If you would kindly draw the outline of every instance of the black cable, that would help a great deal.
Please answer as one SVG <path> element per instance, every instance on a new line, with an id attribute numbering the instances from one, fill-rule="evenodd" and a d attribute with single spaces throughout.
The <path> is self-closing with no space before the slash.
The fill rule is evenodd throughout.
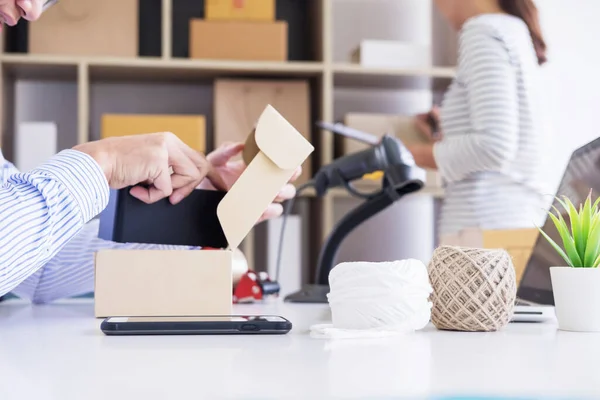
<path id="1" fill-rule="evenodd" d="M 296 195 L 287 202 L 284 208 L 283 217 L 279 240 L 276 267 L 275 277 L 274 278 L 276 282 L 279 282 L 279 277 L 281 262 L 283 246 L 285 227 L 288 215 L 291 213 L 293 207 L 294 201 L 299 196 L 301 192 L 311 187 L 315 187 L 315 182 L 311 180 L 311 181 L 299 186 L 296 190 Z"/>

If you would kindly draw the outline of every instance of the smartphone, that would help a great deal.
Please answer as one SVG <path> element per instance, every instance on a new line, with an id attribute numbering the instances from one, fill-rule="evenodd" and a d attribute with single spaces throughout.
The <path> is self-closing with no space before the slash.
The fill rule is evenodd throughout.
<path id="1" fill-rule="evenodd" d="M 427 122 L 431 130 L 432 138 L 436 140 L 439 136 L 439 125 L 437 121 L 431 112 L 427 114 Z"/>
<path id="2" fill-rule="evenodd" d="M 281 316 L 263 315 L 265 316 L 192 316 L 170 317 L 107 317 L 101 324 L 101 331 L 107 335 L 208 335 L 231 334 L 286 334 L 292 329 L 292 323 Z"/>

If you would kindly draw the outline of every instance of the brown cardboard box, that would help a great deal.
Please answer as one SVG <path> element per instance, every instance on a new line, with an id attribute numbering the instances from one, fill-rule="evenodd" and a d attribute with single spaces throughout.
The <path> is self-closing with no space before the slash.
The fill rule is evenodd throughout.
<path id="1" fill-rule="evenodd" d="M 29 24 L 28 38 L 29 53 L 36 54 L 85 55 L 91 56 L 138 57 L 138 0 L 61 0 L 45 12 L 43 17 L 34 23 Z"/>
<path id="2" fill-rule="evenodd" d="M 264 211 L 291 177 L 298 166 L 314 151 L 314 147 L 287 121 L 272 106 L 267 106 L 259 119 L 255 130 L 249 139 L 256 143 L 254 155 L 246 152 L 245 157 L 251 160 L 246 169 L 218 205 L 217 214 L 228 243 L 228 248 L 220 250 L 101 250 L 95 254 L 95 317 L 123 316 L 229 315 L 232 311 L 232 279 L 234 251 L 254 226 Z"/>
<path id="3" fill-rule="evenodd" d="M 268 103 L 274 106 L 309 142 L 311 137 L 310 122 L 310 107 L 309 86 L 307 81 L 274 80 L 216 79 L 214 86 L 214 138 L 216 146 L 229 142 L 245 141 L 246 133 L 252 130 L 262 110 Z M 310 159 L 302 164 L 303 171 L 297 182 L 299 184 L 306 182 L 312 175 Z"/>
<path id="4" fill-rule="evenodd" d="M 360 130 L 374 135 L 380 137 L 387 133 L 394 135 L 400 139 L 406 144 L 421 143 L 425 143 L 426 141 L 422 134 L 418 131 L 413 122 L 413 117 L 409 116 L 371 113 L 348 113 L 345 117 L 344 124 L 352 128 Z M 347 138 L 341 138 L 343 153 L 349 154 L 366 149 L 369 145 Z M 429 187 L 442 187 L 441 180 L 436 170 L 426 169 L 426 185 Z"/>
<path id="5" fill-rule="evenodd" d="M 287 42 L 288 30 L 287 22 L 283 21 L 269 22 L 221 21 L 207 21 L 193 18 L 190 22 L 190 44 L 189 53 L 191 59 L 201 59 L 267 61 L 287 61 L 288 55 L 288 46 Z"/>
<path id="6" fill-rule="evenodd" d="M 171 132 L 178 136 L 182 141 L 192 148 L 201 152 L 205 152 L 206 146 L 206 125 L 205 116 L 201 115 L 162 115 L 140 114 L 103 114 L 102 121 L 101 137 L 104 138 L 127 135 L 160 132 Z"/>
<path id="7" fill-rule="evenodd" d="M 205 18 L 208 20 L 234 20 L 271 22 L 275 20 L 275 0 L 205 0 Z"/>
<path id="8" fill-rule="evenodd" d="M 494 230 L 482 230 L 474 228 L 472 229 L 466 229 L 456 235 L 449 235 L 441 238 L 441 244 L 468 247 L 476 247 L 490 249 L 502 248 L 506 250 L 512 258 L 515 269 L 517 284 L 519 284 L 530 256 L 539 234 L 537 229 Z"/>

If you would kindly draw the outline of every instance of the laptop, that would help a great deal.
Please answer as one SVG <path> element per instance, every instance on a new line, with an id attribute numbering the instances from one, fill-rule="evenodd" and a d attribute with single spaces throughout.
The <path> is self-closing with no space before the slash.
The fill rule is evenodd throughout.
<path id="1" fill-rule="evenodd" d="M 566 263 L 545 238 L 540 234 L 537 239 L 525 268 L 517 293 L 517 299 L 513 320 L 517 322 L 531 322 L 544 321 L 555 318 L 554 309 L 554 301 L 550 273 L 550 266 L 562 266 Z M 592 189 L 592 202 L 596 200 L 600 192 L 600 138 L 599 138 L 573 151 L 556 193 L 556 197 L 567 196 L 576 207 L 584 202 Z M 563 243 L 551 219 L 547 217 L 542 229 L 558 244 Z M 555 198 L 552 204 L 563 214 L 563 218 L 568 221 L 568 216 Z"/>

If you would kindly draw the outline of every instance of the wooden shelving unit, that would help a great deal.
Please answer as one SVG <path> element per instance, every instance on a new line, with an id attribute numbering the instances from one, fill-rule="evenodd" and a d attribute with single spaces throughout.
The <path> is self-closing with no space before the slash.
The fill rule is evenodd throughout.
<path id="1" fill-rule="evenodd" d="M 77 83 L 77 109 L 72 112 L 77 114 L 77 138 L 79 143 L 91 140 L 90 91 L 94 82 L 131 82 L 140 83 L 156 81 L 176 83 L 235 76 L 263 78 L 263 77 L 307 78 L 312 80 L 312 98 L 316 103 L 313 120 L 334 120 L 334 90 L 337 86 L 364 87 L 402 87 L 406 81 L 417 78 L 424 79 L 433 87 L 434 82 L 445 82 L 454 76 L 454 68 L 443 66 L 415 69 L 365 68 L 360 65 L 333 61 L 333 3 L 341 0 L 320 0 L 307 2 L 307 7 L 311 7 L 311 28 L 316 38 L 314 45 L 315 59 L 306 61 L 271 62 L 215 60 L 199 60 L 174 57 L 172 53 L 173 31 L 172 20 L 173 0 L 162 0 L 161 56 L 129 58 L 47 55 L 8 53 L 4 51 L 0 55 L 1 86 L 2 92 L 2 134 L 0 138 L 5 155 L 11 157 L 14 130 L 13 111 L 15 81 L 21 79 L 58 80 L 73 81 Z M 335 198 L 349 195 L 342 189 L 334 189 L 322 199 L 314 199 L 314 192 L 304 195 L 311 203 L 311 235 L 314 239 L 311 244 L 310 257 L 315 262 L 320 244 L 334 226 L 333 210 Z M 334 141 L 331 133 L 314 129 L 312 138 L 317 157 L 315 168 L 330 163 L 334 157 Z M 252 234 L 245 243 L 246 254 L 252 264 Z M 444 195 L 439 188 L 425 188 L 424 193 L 438 197 Z"/>

